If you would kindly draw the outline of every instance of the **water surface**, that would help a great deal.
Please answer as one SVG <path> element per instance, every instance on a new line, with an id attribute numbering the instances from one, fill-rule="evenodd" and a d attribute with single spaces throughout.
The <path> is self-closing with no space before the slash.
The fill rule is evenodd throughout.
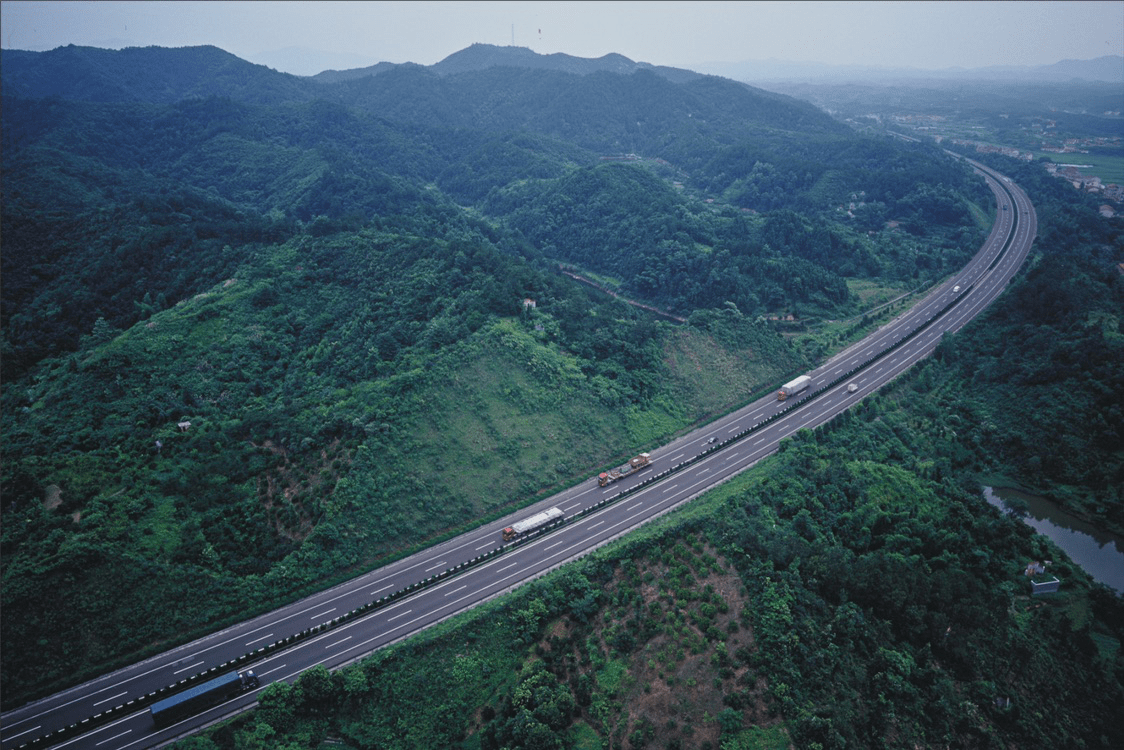
<path id="1" fill-rule="evenodd" d="M 1118 536 L 1099 529 L 1089 523 L 1066 512 L 1045 498 L 1010 489 L 983 487 L 984 495 L 990 504 L 1005 511 L 1007 507 L 1005 500 L 1016 499 L 1024 503 L 1029 512 L 1021 519 L 1039 533 L 1048 537 L 1095 580 L 1105 584 L 1119 593 L 1124 593 L 1124 539 Z"/>

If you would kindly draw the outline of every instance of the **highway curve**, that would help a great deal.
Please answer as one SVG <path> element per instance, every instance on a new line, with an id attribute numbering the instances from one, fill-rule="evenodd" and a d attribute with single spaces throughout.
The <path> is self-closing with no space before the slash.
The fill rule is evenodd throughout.
<path id="1" fill-rule="evenodd" d="M 988 238 L 967 266 L 903 314 L 810 372 L 813 382 L 807 391 L 782 403 L 771 394 L 651 452 L 653 465 L 602 489 L 593 478 L 523 510 L 307 598 L 2 715 L 0 749 L 7 750 L 25 746 L 131 750 L 159 746 L 254 705 L 259 690 L 253 690 L 161 731 L 154 729 L 146 705 L 203 675 L 218 675 L 234 669 L 253 668 L 264 686 L 279 680 L 291 681 L 317 663 L 334 669 L 535 578 L 687 502 L 777 450 L 780 441 L 798 431 L 819 426 L 901 374 L 934 350 L 944 333 L 957 331 L 1000 295 L 1025 260 L 1037 233 L 1035 209 L 1023 191 L 995 171 L 970 161 L 992 189 L 1000 207 Z M 567 522 L 541 535 L 508 546 L 501 542 L 501 528 L 553 505 L 565 511 Z"/>

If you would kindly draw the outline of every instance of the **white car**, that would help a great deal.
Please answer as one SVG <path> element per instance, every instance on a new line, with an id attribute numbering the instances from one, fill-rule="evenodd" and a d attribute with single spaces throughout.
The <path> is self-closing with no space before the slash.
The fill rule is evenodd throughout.
<path id="1" fill-rule="evenodd" d="M 858 389 L 858 388 L 857 384 L 853 383 L 852 383 L 847 386 L 847 392 L 850 393 L 855 393 Z"/>

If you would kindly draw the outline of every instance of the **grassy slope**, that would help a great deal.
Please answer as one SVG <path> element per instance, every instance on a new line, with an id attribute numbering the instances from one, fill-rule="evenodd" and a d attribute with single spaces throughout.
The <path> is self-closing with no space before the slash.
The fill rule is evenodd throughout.
<path id="1" fill-rule="evenodd" d="M 333 374 L 333 337 L 352 347 L 346 326 L 321 340 L 294 333 L 293 319 L 314 328 L 311 312 L 263 305 L 265 285 L 252 279 L 232 279 L 72 357 L 46 363 L 27 397 L 29 405 L 8 428 L 9 445 L 34 445 L 36 475 L 47 478 L 52 507 L 24 507 L 33 525 L 6 524 L 5 596 L 9 611 L 30 614 L 3 618 L 6 643 L 39 643 L 36 660 L 7 660 L 6 685 L 48 687 L 214 626 L 367 567 L 474 521 L 529 502 L 541 493 L 570 484 L 709 415 L 729 408 L 798 365 L 797 359 L 762 328 L 758 347 L 735 349 L 692 327 L 663 327 L 666 354 L 658 392 L 648 406 L 612 404 L 580 368 L 580 361 L 548 340 L 551 323 L 549 304 L 530 316 L 495 319 L 417 368 L 383 378 Z M 339 290 L 326 286 L 311 302 L 330 310 L 346 303 Z M 175 426 L 184 417 L 193 424 L 185 433 Z M 300 277 L 292 266 L 277 274 Z M 69 616 L 76 602 L 84 617 Z M 288 267 L 283 251 L 275 265 Z"/>

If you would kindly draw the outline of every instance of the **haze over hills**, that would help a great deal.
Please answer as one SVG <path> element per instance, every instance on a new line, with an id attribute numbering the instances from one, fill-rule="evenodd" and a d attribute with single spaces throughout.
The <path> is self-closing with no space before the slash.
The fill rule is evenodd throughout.
<path id="1" fill-rule="evenodd" d="M 539 54 L 528 48 L 477 43 L 431 66 L 444 72 L 469 66 L 475 68 L 498 64 L 561 70 L 585 74 L 598 70 L 630 71 L 642 67 L 662 70 L 667 76 L 717 75 L 747 82 L 792 80 L 803 81 L 858 81 L 928 79 L 997 80 L 1036 82 L 1066 82 L 1070 80 L 1124 82 L 1124 57 L 1112 55 L 1080 60 L 1066 59 L 1049 65 L 930 69 L 925 68 L 830 64 L 820 62 L 771 59 L 697 63 L 685 68 L 652 65 L 644 62 L 634 62 L 621 55 L 611 54 L 598 58 L 579 58 L 561 53 Z M 348 67 L 339 63 L 355 60 L 355 55 L 343 60 L 335 53 L 294 48 L 251 56 L 253 61 L 276 68 L 299 69 L 299 73 L 322 81 L 335 81 L 383 71 L 396 63 L 379 62 L 375 65 Z"/>
<path id="2" fill-rule="evenodd" d="M 1124 82 L 1124 56 L 1110 55 L 1087 60 L 1064 60 L 1050 65 L 1038 66 L 994 66 L 969 69 L 958 68 L 940 69 L 896 68 L 775 60 L 755 60 L 736 62 L 718 62 L 702 63 L 692 67 L 699 72 L 750 82 L 791 80 L 804 82 L 891 81 L 946 79 L 955 80 L 985 80 L 1035 82 L 1067 82 L 1073 80 L 1115 82 Z"/>
<path id="3" fill-rule="evenodd" d="M 346 70 L 369 67 L 372 61 L 369 56 L 293 46 L 283 48 L 265 51 L 245 56 L 248 61 L 266 66 L 280 71 L 302 76 L 312 76 L 325 71 Z"/>
<path id="4" fill-rule="evenodd" d="M 807 82 L 849 81 L 960 80 L 999 80 L 1033 82 L 1101 81 L 1106 82 L 1124 82 L 1124 57 L 1113 55 L 1086 60 L 1064 60 L 1044 66 L 995 66 L 971 69 L 953 68 L 945 69 L 891 68 L 876 66 L 843 65 L 774 59 L 699 63 L 688 69 L 637 62 L 615 53 L 596 58 L 582 58 L 562 53 L 540 54 L 528 48 L 478 43 L 450 55 L 428 68 L 442 75 L 500 66 L 555 71 L 586 75 L 596 72 L 632 73 L 638 70 L 650 70 L 672 81 L 684 82 L 706 75 L 715 75 L 746 82 L 802 81 Z M 254 56 L 254 64 L 276 71 L 285 60 L 299 59 L 301 69 L 318 72 L 295 76 L 325 83 L 354 79 L 385 72 L 401 65 L 412 66 L 416 64 L 380 62 L 373 65 L 352 68 L 339 65 L 358 58 L 293 47 Z M 19 65 L 37 55 L 51 55 L 40 64 L 65 65 L 65 54 L 59 50 L 98 50 L 108 67 L 100 73 L 113 76 L 110 52 L 128 53 L 116 60 L 143 60 L 143 48 L 129 47 L 117 50 L 71 46 L 44 52 L 2 50 L 6 64 Z M 55 77 L 55 85 L 70 85 L 51 94 L 78 99 L 77 92 L 92 82 L 82 79 L 68 81 Z M 200 72 L 241 59 L 213 47 L 211 65 Z M 104 79 L 95 82 L 93 97 L 109 96 Z M 177 65 L 165 54 L 168 65 L 164 73 L 171 75 Z"/>

